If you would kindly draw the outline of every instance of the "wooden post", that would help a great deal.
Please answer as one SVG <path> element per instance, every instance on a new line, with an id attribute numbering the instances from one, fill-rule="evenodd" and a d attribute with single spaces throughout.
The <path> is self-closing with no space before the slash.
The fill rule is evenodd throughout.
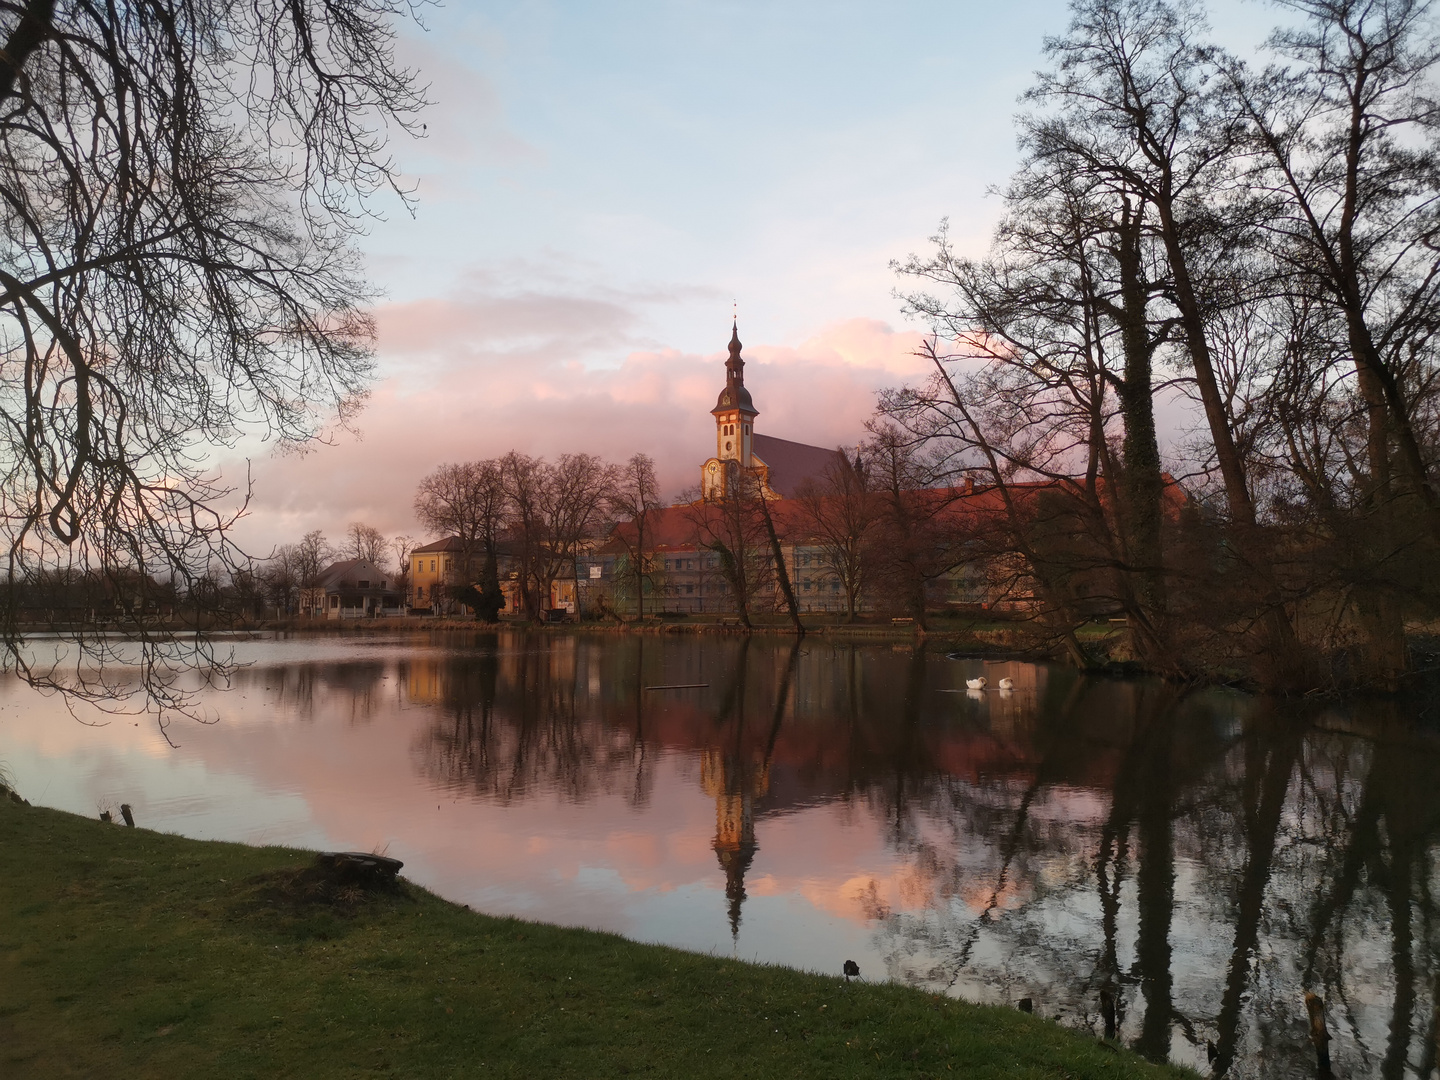
<path id="1" fill-rule="evenodd" d="M 131 806 L 128 804 L 121 804 L 120 811 L 127 827 L 135 827 Z"/>
<path id="2" fill-rule="evenodd" d="M 1304 997 L 1309 1020 L 1309 1035 L 1317 1056 L 1317 1077 L 1321 1080 L 1329 1080 L 1332 1076 L 1328 1044 L 1330 1038 L 1325 1018 L 1323 998 L 1307 990 Z"/>
<path id="3" fill-rule="evenodd" d="M 1100 1008 L 1104 1029 L 1104 1039 L 1112 1039 L 1116 1038 L 1116 1012 L 1114 995 L 1108 988 L 1100 990 Z"/>

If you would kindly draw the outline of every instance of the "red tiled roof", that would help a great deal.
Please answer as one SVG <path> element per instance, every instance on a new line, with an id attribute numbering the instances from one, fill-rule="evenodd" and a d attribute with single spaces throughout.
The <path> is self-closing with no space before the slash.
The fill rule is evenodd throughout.
<path id="1" fill-rule="evenodd" d="M 976 486 L 970 489 L 953 487 L 915 490 L 904 494 L 914 505 L 959 527 L 978 528 L 989 519 L 1001 524 L 1006 514 L 1006 502 L 1002 489 L 996 486 Z M 673 506 L 655 511 L 649 520 L 645 547 L 651 550 L 695 548 L 699 541 L 699 524 L 707 514 L 719 512 L 702 503 Z M 786 542 L 803 541 L 814 535 L 804 504 L 800 499 L 786 498 L 769 503 L 769 508 L 778 535 Z M 1046 492 L 1076 494 L 1077 486 L 1061 481 L 1043 480 L 1007 484 L 1011 501 L 1023 510 L 1033 507 L 1035 499 Z M 1167 513 L 1174 515 L 1188 500 L 1183 489 L 1167 475 L 1163 498 Z M 615 529 L 610 543 L 602 546 L 602 550 L 621 550 L 621 545 L 634 544 L 634 522 L 621 522 Z M 1102 480 L 1100 494 L 1102 501 L 1107 498 Z M 874 497 L 885 498 L 881 492 Z"/>

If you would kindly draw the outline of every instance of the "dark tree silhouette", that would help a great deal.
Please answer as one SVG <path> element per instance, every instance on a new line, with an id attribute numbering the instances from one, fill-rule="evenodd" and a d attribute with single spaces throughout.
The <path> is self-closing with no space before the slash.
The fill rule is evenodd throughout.
<path id="1" fill-rule="evenodd" d="M 392 56 L 393 21 L 411 13 L 404 0 L 271 0 L 221 5 L 179 0 L 115 5 L 33 0 L 0 8 L 0 351 L 7 598 L 0 614 L 9 661 L 33 681 L 103 698 L 117 689 L 104 679 L 77 679 L 32 663 L 20 647 L 16 588 L 44 568 L 67 566 L 112 579 L 137 571 L 189 584 L 220 568 L 245 565 L 226 534 L 246 494 L 217 477 L 209 451 L 256 434 L 289 446 L 311 440 L 331 420 L 348 421 L 364 399 L 371 368 L 368 292 L 351 242 L 376 191 L 398 188 L 384 133 L 410 129 L 423 98 Z M 179 705 L 174 675 L 193 660 L 141 619 L 117 611 L 117 618 L 143 642 L 145 685 L 159 704 Z M 69 627 L 101 663 L 109 659 L 104 645 Z"/>

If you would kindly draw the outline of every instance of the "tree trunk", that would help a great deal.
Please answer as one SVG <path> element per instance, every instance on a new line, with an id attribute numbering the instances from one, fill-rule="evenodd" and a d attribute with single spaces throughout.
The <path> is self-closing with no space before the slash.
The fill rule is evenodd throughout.
<path id="1" fill-rule="evenodd" d="M 1205 329 L 1203 314 L 1188 268 L 1188 259 L 1174 215 L 1169 189 L 1170 179 L 1167 169 L 1156 205 L 1161 221 L 1161 230 L 1174 285 L 1175 299 L 1227 497 L 1234 546 L 1240 565 L 1250 575 L 1258 575 L 1259 617 L 1256 623 L 1255 671 L 1260 682 L 1272 690 L 1306 685 L 1308 671 L 1296 632 L 1276 583 L 1262 568 L 1270 564 L 1258 534 L 1256 509 L 1248 488 L 1244 466 L 1231 429 L 1229 414 L 1219 387 Z"/>
<path id="2" fill-rule="evenodd" d="M 763 495 L 758 495 L 760 505 L 768 539 L 775 564 L 777 576 L 790 618 L 798 634 L 803 636 L 805 632 L 782 551 L 781 544 L 774 526 L 768 503 Z"/>
<path id="3" fill-rule="evenodd" d="M 51 32 L 54 12 L 54 0 L 29 0 L 20 19 L 0 53 L 0 100 L 11 95 L 28 58 Z"/>
<path id="4" fill-rule="evenodd" d="M 1153 626 L 1161 621 L 1166 604 L 1162 543 L 1163 481 L 1154 414 L 1152 378 L 1152 352 L 1147 315 L 1147 298 L 1141 263 L 1139 210 L 1133 212 L 1125 205 L 1119 237 L 1119 265 L 1121 284 L 1121 334 L 1126 372 L 1119 393 L 1124 426 L 1120 496 L 1131 574 L 1138 579 L 1136 592 Z"/>
<path id="5" fill-rule="evenodd" d="M 478 601 L 475 608 L 477 620 L 489 623 L 498 622 L 499 612 L 505 600 L 498 579 L 498 556 L 493 539 L 486 539 L 485 544 L 485 557 L 482 570 Z"/>

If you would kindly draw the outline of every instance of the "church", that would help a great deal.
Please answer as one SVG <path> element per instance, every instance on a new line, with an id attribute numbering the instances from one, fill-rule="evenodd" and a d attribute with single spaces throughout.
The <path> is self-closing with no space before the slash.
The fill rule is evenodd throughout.
<path id="1" fill-rule="evenodd" d="M 740 496 L 740 519 L 755 519 L 756 495 L 762 499 L 778 538 L 784 562 L 801 612 L 844 612 L 846 599 L 822 547 L 811 541 L 799 500 L 809 483 L 822 490 L 835 469 L 847 465 L 843 452 L 757 433 L 755 420 L 760 414 L 746 382 L 738 325 L 733 323 L 723 384 L 711 413 L 715 421 L 714 454 L 701 464 L 700 498 L 654 511 L 647 521 L 643 555 L 635 551 L 638 540 L 633 523 L 619 522 L 609 541 L 583 556 L 576 568 L 581 609 L 633 614 L 637 608 L 631 559 L 644 558 L 645 611 L 678 615 L 732 612 L 737 607 L 732 577 L 723 572 L 720 550 L 752 567 L 747 611 L 774 611 L 779 601 L 770 547 L 761 537 L 733 535 L 759 523 L 753 520 L 746 526 L 724 510 L 730 496 Z"/>
<path id="2" fill-rule="evenodd" d="M 744 381 L 744 361 L 741 355 L 742 345 L 735 322 L 726 363 L 726 380 L 712 412 L 716 423 L 716 454 L 702 464 L 701 487 L 702 497 L 707 500 L 722 499 L 743 472 L 753 476 L 765 498 L 775 500 L 796 497 L 807 479 L 819 484 L 828 470 L 843 463 L 841 452 L 756 433 L 754 421 L 759 414 Z"/>

